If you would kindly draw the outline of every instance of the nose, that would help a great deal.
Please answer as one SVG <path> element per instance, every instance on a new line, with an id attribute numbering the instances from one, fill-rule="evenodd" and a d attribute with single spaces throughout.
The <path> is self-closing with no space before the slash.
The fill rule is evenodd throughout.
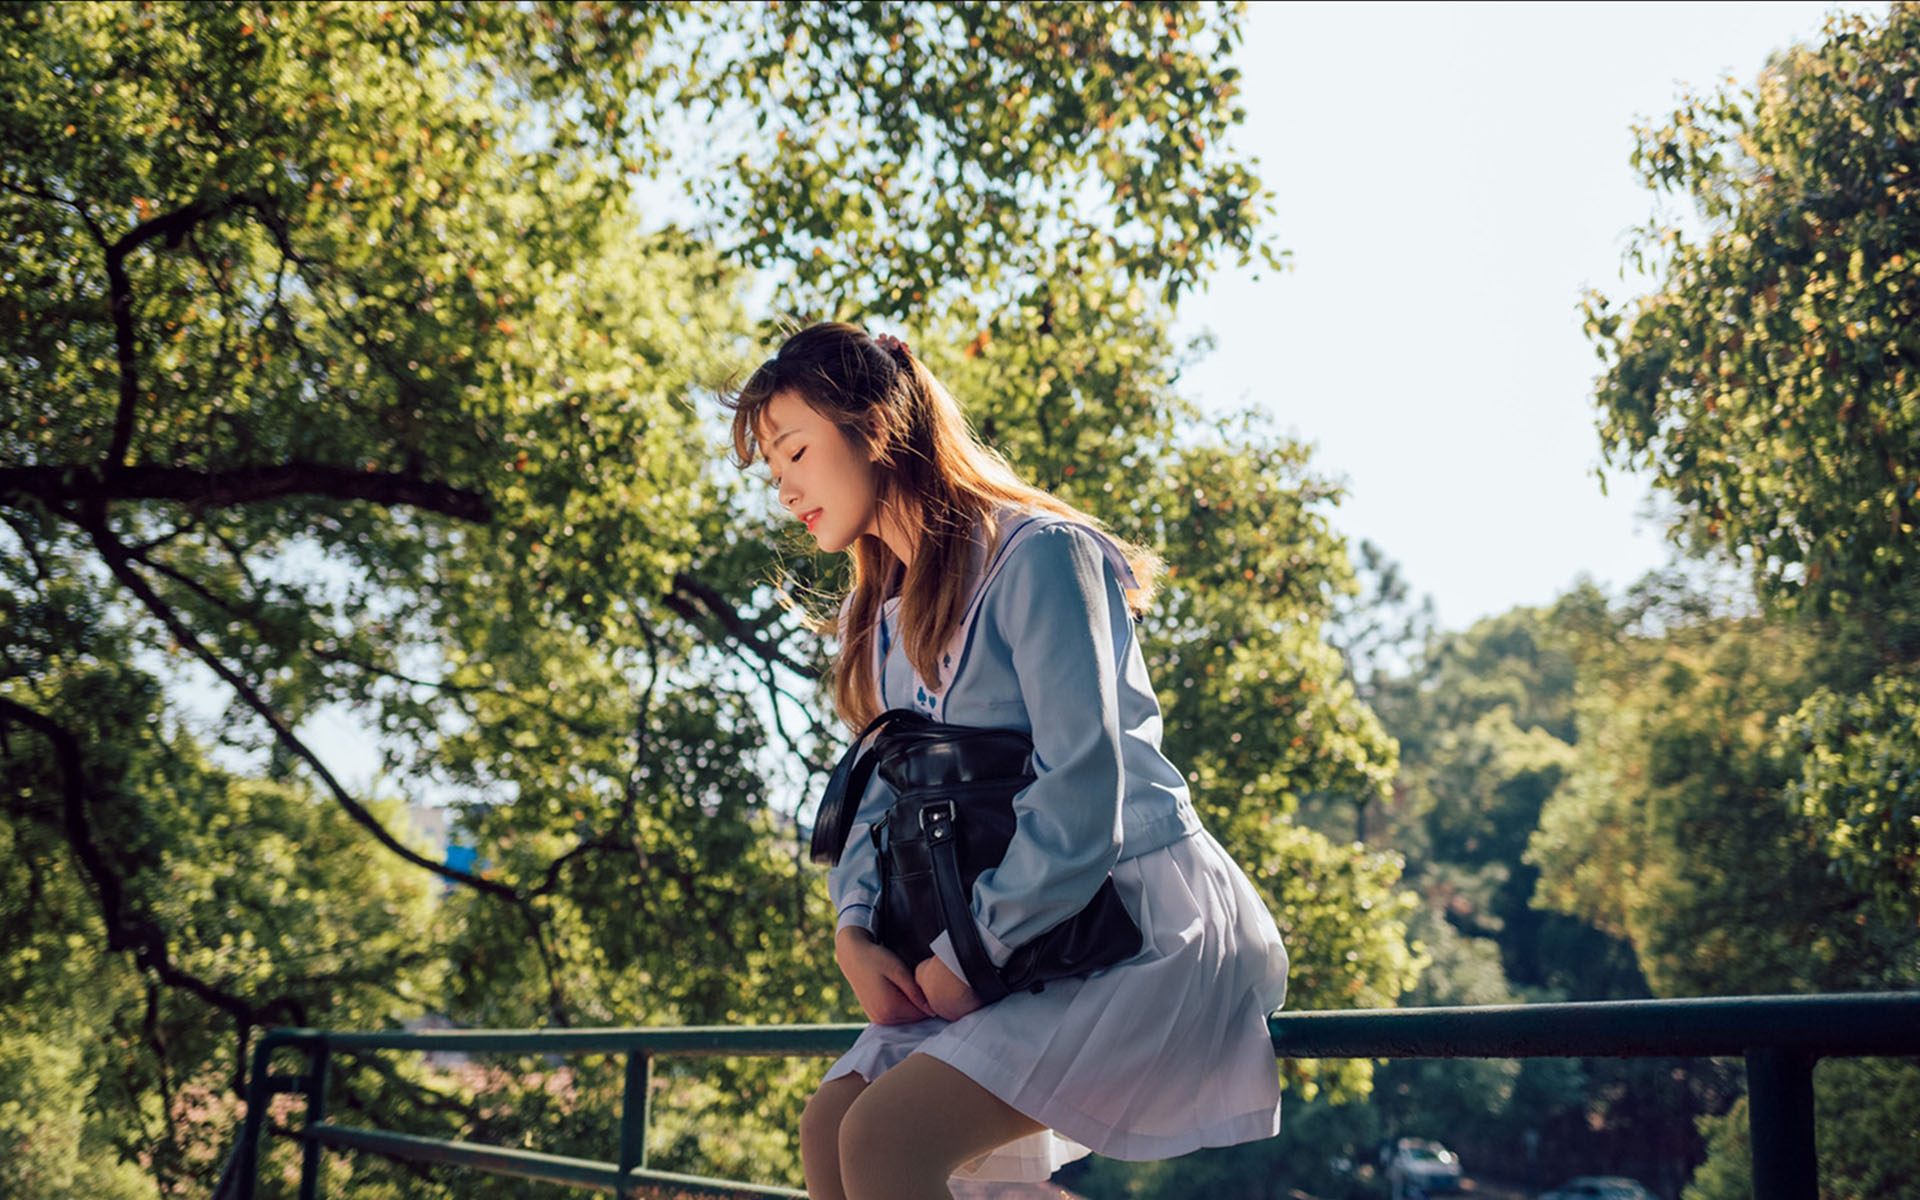
<path id="1" fill-rule="evenodd" d="M 797 490 L 783 480 L 778 493 L 778 501 L 781 506 L 791 511 L 793 505 L 797 499 Z"/>

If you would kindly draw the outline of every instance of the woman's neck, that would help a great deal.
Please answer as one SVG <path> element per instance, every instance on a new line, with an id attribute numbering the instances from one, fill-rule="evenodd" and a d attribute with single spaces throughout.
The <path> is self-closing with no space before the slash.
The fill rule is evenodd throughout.
<path id="1" fill-rule="evenodd" d="M 918 522 L 914 522 L 915 529 L 909 529 L 906 522 L 898 519 L 890 506 L 882 506 L 870 532 L 878 536 L 900 562 L 903 568 L 910 567 L 917 549 L 917 534 L 914 530 L 920 527 Z"/>

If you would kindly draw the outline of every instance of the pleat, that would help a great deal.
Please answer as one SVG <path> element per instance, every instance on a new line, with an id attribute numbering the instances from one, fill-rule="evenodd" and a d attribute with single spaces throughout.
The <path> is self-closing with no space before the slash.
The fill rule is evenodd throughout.
<path id="1" fill-rule="evenodd" d="M 1091 1150 L 1117 1159 L 1148 1160 L 1270 1136 L 1279 1128 L 1280 1092 L 1266 1016 L 1284 1001 L 1288 957 L 1271 917 L 1250 882 L 1211 836 L 1203 832 L 1115 866 L 1115 884 L 1143 933 L 1143 950 L 1132 959 L 1086 978 L 1049 983 L 1041 993 L 1019 992 L 956 1022 L 932 1020 L 901 1026 L 870 1026 L 827 1075 L 857 1073 L 871 1081 L 913 1052 L 936 1056 L 1050 1130 L 1001 1147 L 959 1173 L 963 1179 L 1036 1180 Z"/>

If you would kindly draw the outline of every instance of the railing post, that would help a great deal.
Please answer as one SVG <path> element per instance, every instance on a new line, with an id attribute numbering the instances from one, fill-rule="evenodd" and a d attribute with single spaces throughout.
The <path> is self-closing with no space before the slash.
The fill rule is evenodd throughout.
<path id="1" fill-rule="evenodd" d="M 619 1181 L 618 1199 L 625 1200 L 633 1186 L 630 1175 L 633 1170 L 646 1165 L 646 1148 L 645 1141 L 650 1109 L 651 1055 L 643 1051 L 633 1049 L 627 1056 L 621 1121 L 618 1165 Z"/>
<path id="2" fill-rule="evenodd" d="M 1817 1200 L 1817 1165 L 1814 1135 L 1815 1119 L 1812 1084 L 1813 1055 L 1775 1048 L 1753 1048 L 1746 1052 L 1754 1199 L 1759 1200 Z"/>
<path id="3" fill-rule="evenodd" d="M 269 1095 L 269 1077 L 272 1053 L 276 1043 L 272 1034 L 264 1034 L 254 1052 L 252 1070 L 247 1083 L 246 1108 L 239 1149 L 237 1200 L 254 1200 L 257 1182 L 259 1147 Z"/>
<path id="4" fill-rule="evenodd" d="M 311 1059 L 311 1072 L 306 1078 L 304 1090 L 307 1102 L 304 1129 L 309 1131 L 325 1120 L 330 1054 L 328 1042 L 323 1037 L 315 1046 Z M 299 1200 L 317 1200 L 318 1178 L 323 1148 L 309 1136 L 304 1142 L 302 1173 Z"/>

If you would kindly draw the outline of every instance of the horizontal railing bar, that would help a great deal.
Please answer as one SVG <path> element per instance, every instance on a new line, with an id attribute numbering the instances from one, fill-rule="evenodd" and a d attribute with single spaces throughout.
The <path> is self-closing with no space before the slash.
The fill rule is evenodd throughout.
<path id="1" fill-rule="evenodd" d="M 1704 998 L 1292 1013 L 1269 1019 L 1276 1055 L 1285 1058 L 1738 1057 L 1757 1047 L 1788 1049 L 1823 1057 L 1920 1055 L 1920 992 Z"/>
<path id="2" fill-rule="evenodd" d="M 807 1193 L 799 1190 L 742 1182 L 718 1180 L 636 1167 L 630 1174 L 635 1183 L 669 1189 L 675 1198 L 689 1195 L 709 1197 L 769 1197 L 781 1200 L 808 1200 Z"/>
<path id="3" fill-rule="evenodd" d="M 1821 1056 L 1920 1055 L 1920 992 L 1789 995 L 1286 1013 L 1268 1019 L 1276 1055 L 1285 1058 L 1730 1057 L 1760 1046 L 1789 1049 Z M 658 1056 L 823 1056 L 842 1053 L 863 1026 L 847 1024 L 524 1030 L 457 1030 L 332 1033 L 314 1030 L 282 1030 L 270 1036 L 289 1044 L 323 1039 L 334 1051 L 397 1049 L 544 1054 L 637 1052 Z"/>
<path id="4" fill-rule="evenodd" d="M 337 1053 L 381 1049 L 411 1049 L 469 1053 L 517 1052 L 540 1054 L 639 1052 L 655 1056 L 768 1056 L 840 1054 L 849 1048 L 864 1025 L 813 1025 L 717 1026 L 502 1030 L 440 1030 L 411 1032 L 323 1033 L 328 1045 Z"/>
<path id="5" fill-rule="evenodd" d="M 306 1136 L 327 1147 L 373 1152 L 399 1158 L 459 1165 L 532 1180 L 614 1191 L 618 1173 L 614 1164 L 516 1149 L 450 1141 L 322 1123 L 306 1131 Z"/>
<path id="6" fill-rule="evenodd" d="M 546 1154 L 525 1150 L 443 1140 L 322 1123 L 306 1132 L 317 1143 L 333 1148 L 378 1153 L 391 1157 L 463 1166 L 503 1175 L 611 1192 L 615 1192 L 621 1175 L 615 1163 Z M 803 1191 L 636 1168 L 630 1173 L 629 1191 L 638 1186 L 672 1189 L 676 1194 L 715 1197 L 776 1197 L 785 1200 L 807 1200 Z"/>

